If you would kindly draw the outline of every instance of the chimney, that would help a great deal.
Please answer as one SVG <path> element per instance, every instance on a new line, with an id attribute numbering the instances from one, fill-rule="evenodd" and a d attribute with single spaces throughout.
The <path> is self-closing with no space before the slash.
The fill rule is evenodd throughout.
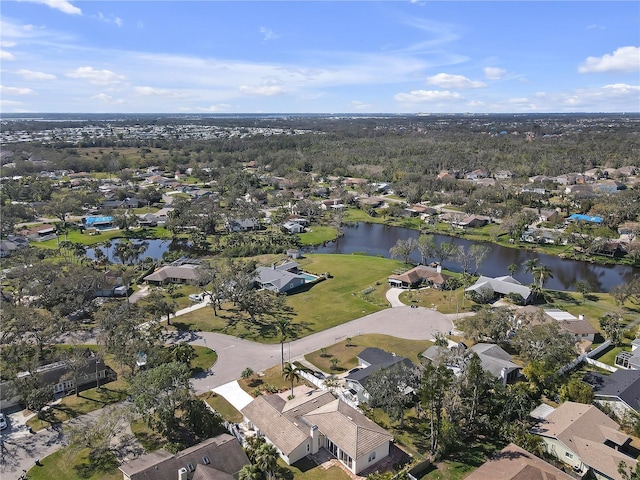
<path id="1" fill-rule="evenodd" d="M 310 427 L 310 453 L 313 454 L 317 453 L 320 447 L 319 442 L 319 433 L 317 425 L 314 425 Z"/>
<path id="2" fill-rule="evenodd" d="M 441 265 L 437 265 L 436 269 L 437 273 L 441 273 L 442 269 Z"/>
<path id="3" fill-rule="evenodd" d="M 181 467 L 183 468 L 178 469 L 178 480 L 188 480 L 188 473 L 186 468 L 185 467 Z"/>
<path id="4" fill-rule="evenodd" d="M 578 318 L 579 320 L 583 320 L 585 319 L 583 314 L 579 314 Z"/>

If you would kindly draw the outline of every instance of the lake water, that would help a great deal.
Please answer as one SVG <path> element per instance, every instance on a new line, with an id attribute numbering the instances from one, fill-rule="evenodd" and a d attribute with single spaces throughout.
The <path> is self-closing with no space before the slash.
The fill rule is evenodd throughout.
<path id="1" fill-rule="evenodd" d="M 178 250 L 180 249 L 184 250 L 184 243 L 174 242 L 167 240 L 152 239 L 150 240 L 132 240 L 132 243 L 136 244 L 145 243 L 148 245 L 145 251 L 138 260 L 138 262 L 142 261 L 144 258 L 149 257 L 155 260 L 160 260 L 166 251 Z M 112 241 L 110 249 L 108 249 L 104 246 L 97 247 L 107 256 L 110 262 L 115 263 L 121 263 L 119 258 L 114 257 L 115 249 L 119 241 L 117 239 Z M 95 259 L 95 249 L 93 248 L 87 250 L 87 257 L 91 259 Z"/>
<path id="2" fill-rule="evenodd" d="M 524 284 L 531 284 L 533 280 L 530 273 L 524 273 L 524 264 L 527 260 L 538 258 L 540 263 L 549 267 L 554 277 L 545 282 L 545 288 L 561 290 L 575 290 L 575 282 L 580 280 L 589 282 L 593 292 L 607 292 L 611 287 L 629 281 L 640 274 L 640 268 L 619 265 L 609 266 L 577 261 L 515 248 L 509 248 L 484 242 L 491 250 L 477 272 L 491 277 L 508 275 L 508 265 L 513 264 L 521 265 L 520 270 L 514 274 L 515 278 Z M 411 237 L 418 239 L 419 232 L 415 230 L 378 224 L 359 223 L 344 228 L 344 235 L 336 241 L 307 250 L 316 253 L 337 253 L 346 254 L 361 252 L 371 255 L 390 257 L 389 250 L 399 239 L 405 240 Z M 478 242 L 444 235 L 434 235 L 435 243 L 450 242 L 466 248 Z M 461 266 L 454 261 L 444 261 L 443 267 L 452 271 L 461 272 Z M 410 258 L 415 264 L 420 262 L 419 252 L 415 251 Z"/>

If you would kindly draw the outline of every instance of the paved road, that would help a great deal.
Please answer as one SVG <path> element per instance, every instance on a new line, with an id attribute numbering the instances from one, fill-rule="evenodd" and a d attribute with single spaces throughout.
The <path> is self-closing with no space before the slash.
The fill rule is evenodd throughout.
<path id="1" fill-rule="evenodd" d="M 352 321 L 285 344 L 285 360 L 293 360 L 317 349 L 328 346 L 350 337 L 355 339 L 358 335 L 372 333 L 391 335 L 396 337 L 415 340 L 431 340 L 436 332 L 450 332 L 453 328 L 452 320 L 456 315 L 447 315 L 421 307 L 413 308 L 406 306 L 400 306 L 371 314 Z M 215 350 L 218 354 L 218 361 L 212 369 L 193 379 L 194 388 L 199 394 L 238 379 L 245 368 L 250 367 L 256 372 L 264 370 L 280 363 L 280 345 L 261 344 L 222 334 L 207 332 L 182 332 L 176 336 L 175 340 L 184 340 L 196 345 L 206 346 Z"/>
<path id="2" fill-rule="evenodd" d="M 386 298 L 389 302 L 392 308 L 395 308 L 405 306 L 405 304 L 400 301 L 399 297 L 402 292 L 405 291 L 404 289 L 392 287 L 386 293 Z"/>

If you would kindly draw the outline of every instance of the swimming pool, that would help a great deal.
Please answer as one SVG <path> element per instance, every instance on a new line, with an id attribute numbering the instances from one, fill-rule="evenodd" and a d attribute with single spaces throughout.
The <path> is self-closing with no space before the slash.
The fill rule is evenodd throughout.
<path id="1" fill-rule="evenodd" d="M 305 279 L 305 283 L 310 283 L 316 281 L 319 277 L 315 275 L 310 274 L 305 272 L 297 273 Z"/>

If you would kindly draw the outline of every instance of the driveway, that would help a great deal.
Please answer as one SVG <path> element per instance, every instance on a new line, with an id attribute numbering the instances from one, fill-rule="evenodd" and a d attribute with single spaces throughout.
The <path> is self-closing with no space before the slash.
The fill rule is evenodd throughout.
<path id="1" fill-rule="evenodd" d="M 250 403 L 253 401 L 253 397 L 244 391 L 239 385 L 237 381 L 234 381 L 215 388 L 212 390 L 217 394 L 221 395 L 239 411 L 240 411 Z"/>
<path id="2" fill-rule="evenodd" d="M 348 337 L 354 338 L 360 335 L 372 333 L 383 334 L 411 340 L 432 340 L 437 332 L 447 333 L 453 329 L 452 321 L 456 315 L 446 315 L 423 307 L 413 308 L 406 306 L 400 306 L 395 308 L 383 310 L 285 344 L 285 360 L 293 360 L 315 350 L 332 345 Z M 209 332 L 183 332 L 176 336 L 175 341 L 185 340 L 195 345 L 205 346 L 215 350 L 219 356 L 217 362 L 210 370 L 193 379 L 192 384 L 197 393 L 202 393 L 238 379 L 244 369 L 248 367 L 257 372 L 267 369 L 280 363 L 280 344 L 262 344 L 222 334 Z"/>
<path id="3" fill-rule="evenodd" d="M 405 306 L 405 304 L 400 301 L 399 296 L 405 290 L 400 288 L 392 287 L 386 293 L 386 298 L 389 302 L 392 308 Z"/>

